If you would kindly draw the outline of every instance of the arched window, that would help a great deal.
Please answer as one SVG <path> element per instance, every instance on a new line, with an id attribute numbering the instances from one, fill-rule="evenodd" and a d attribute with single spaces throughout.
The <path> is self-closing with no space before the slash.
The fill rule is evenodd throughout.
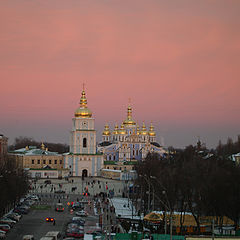
<path id="1" fill-rule="evenodd" d="M 87 146 L 87 139 L 85 138 L 83 138 L 83 148 L 86 148 Z"/>

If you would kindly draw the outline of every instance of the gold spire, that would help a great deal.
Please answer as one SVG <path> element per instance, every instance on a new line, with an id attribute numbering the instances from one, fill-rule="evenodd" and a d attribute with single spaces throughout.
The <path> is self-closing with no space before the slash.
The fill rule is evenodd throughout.
<path id="1" fill-rule="evenodd" d="M 121 124 L 121 126 L 118 132 L 120 134 L 126 134 L 126 131 L 124 127 L 124 124 Z"/>
<path id="2" fill-rule="evenodd" d="M 103 135 L 107 135 L 107 136 L 111 135 L 111 133 L 109 129 L 109 126 L 106 122 L 104 130 L 102 134 Z"/>
<path id="3" fill-rule="evenodd" d="M 138 123 L 137 125 L 137 135 L 140 135 L 141 133 Z"/>
<path id="4" fill-rule="evenodd" d="M 156 136 L 156 133 L 155 133 L 153 124 L 151 123 L 148 134 L 150 135 L 148 136 Z"/>
<path id="5" fill-rule="evenodd" d="M 127 119 L 122 123 L 125 125 L 136 125 L 136 123 L 132 118 L 132 106 L 131 108 L 130 103 L 127 110 Z"/>
<path id="6" fill-rule="evenodd" d="M 147 135 L 148 133 L 144 122 L 143 122 L 141 134 L 143 135 Z"/>
<path id="7" fill-rule="evenodd" d="M 117 135 L 118 133 L 118 124 L 116 124 L 113 132 L 112 133 L 112 134 Z"/>
<path id="8" fill-rule="evenodd" d="M 45 150 L 45 146 L 43 142 L 42 141 L 41 148 L 43 150 Z"/>
<path id="9" fill-rule="evenodd" d="M 87 106 L 87 100 L 84 88 L 84 84 L 83 87 L 83 89 L 82 94 L 80 100 L 80 106 L 75 112 L 75 117 L 90 118 L 92 116 L 92 112 L 91 111 Z"/>

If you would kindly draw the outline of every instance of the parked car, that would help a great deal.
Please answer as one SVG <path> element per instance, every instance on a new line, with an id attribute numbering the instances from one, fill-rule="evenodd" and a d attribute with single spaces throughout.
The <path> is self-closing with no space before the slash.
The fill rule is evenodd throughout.
<path id="1" fill-rule="evenodd" d="M 82 210 L 78 211 L 75 213 L 78 217 L 79 216 L 86 217 L 88 215 L 86 211 Z"/>
<path id="2" fill-rule="evenodd" d="M 1 224 L 7 224 L 11 226 L 12 227 L 15 223 L 16 225 L 16 221 L 12 220 L 8 218 L 1 218 L 0 221 Z"/>
<path id="3" fill-rule="evenodd" d="M 67 229 L 76 229 L 83 230 L 84 228 L 84 226 L 80 224 L 76 223 L 70 223 L 67 225 Z"/>
<path id="4" fill-rule="evenodd" d="M 22 214 L 26 214 L 30 211 L 29 210 L 24 208 L 18 207 L 14 209 L 13 212 L 18 213 L 22 215 Z"/>
<path id="5" fill-rule="evenodd" d="M 66 234 L 66 236 L 72 237 L 83 238 L 84 236 L 84 231 L 83 230 L 73 229 L 67 229 Z"/>
<path id="6" fill-rule="evenodd" d="M 8 214 L 3 216 L 5 217 L 18 222 L 21 218 L 21 216 L 20 215 L 16 215 L 13 213 Z"/>
<path id="7" fill-rule="evenodd" d="M 30 197 L 29 195 L 27 199 L 38 201 L 39 199 L 40 198 L 36 195 L 30 195 Z"/>
<path id="8" fill-rule="evenodd" d="M 6 237 L 6 232 L 1 230 L 0 231 L 0 239 L 5 239 Z"/>
<path id="9" fill-rule="evenodd" d="M 7 224 L 0 224 L 0 230 L 7 232 L 12 228 Z"/>
<path id="10" fill-rule="evenodd" d="M 81 217 L 73 217 L 72 220 L 72 222 L 76 222 L 85 223 L 85 219 L 84 219 Z"/>

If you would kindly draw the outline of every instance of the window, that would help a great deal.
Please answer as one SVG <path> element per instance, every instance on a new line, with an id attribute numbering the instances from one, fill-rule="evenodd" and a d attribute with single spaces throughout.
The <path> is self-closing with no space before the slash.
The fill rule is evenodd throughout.
<path id="1" fill-rule="evenodd" d="M 109 160 L 113 160 L 111 158 L 111 155 L 109 155 Z"/>
<path id="2" fill-rule="evenodd" d="M 32 159 L 32 164 L 34 164 L 34 159 Z"/>
<path id="3" fill-rule="evenodd" d="M 46 164 L 46 160 L 43 160 L 43 164 Z"/>
<path id="4" fill-rule="evenodd" d="M 49 164 L 51 164 L 51 162 L 53 161 L 49 160 Z"/>
<path id="5" fill-rule="evenodd" d="M 62 160 L 60 160 L 60 164 L 62 164 Z"/>
<path id="6" fill-rule="evenodd" d="M 40 160 L 38 159 L 37 163 L 38 161 L 38 164 L 40 164 Z"/>
<path id="7" fill-rule="evenodd" d="M 55 160 L 55 164 L 57 164 L 57 160 Z"/>
<path id="8" fill-rule="evenodd" d="M 85 138 L 83 138 L 83 148 L 86 148 L 87 146 L 87 139 Z"/>

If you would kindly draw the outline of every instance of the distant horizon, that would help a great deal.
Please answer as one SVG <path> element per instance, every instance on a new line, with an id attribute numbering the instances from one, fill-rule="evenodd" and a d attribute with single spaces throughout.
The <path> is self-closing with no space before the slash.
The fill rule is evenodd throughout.
<path id="1" fill-rule="evenodd" d="M 157 133 L 157 141 L 165 145 L 180 148 L 196 143 L 199 138 L 210 148 L 217 146 L 219 140 L 226 142 L 228 137 L 236 139 L 240 131 L 240 106 L 239 102 L 240 76 L 240 27 L 240 1 L 236 0 L 201 1 L 177 0 L 148 0 L 83 1 L 67 0 L 35 1 L 19 0 L 17 1 L 0 1 L 1 30 L 0 35 L 0 76 L 1 80 L 0 109 L 0 131 L 13 142 L 16 136 L 30 136 L 42 141 L 68 143 L 74 111 L 78 106 L 83 83 L 85 83 L 88 106 L 92 110 L 96 126 L 98 143 L 106 121 L 113 127 L 116 122 L 120 125 L 125 118 L 129 97 L 133 108 L 133 118 L 141 125 L 144 120 L 148 127 L 152 121 Z"/>

